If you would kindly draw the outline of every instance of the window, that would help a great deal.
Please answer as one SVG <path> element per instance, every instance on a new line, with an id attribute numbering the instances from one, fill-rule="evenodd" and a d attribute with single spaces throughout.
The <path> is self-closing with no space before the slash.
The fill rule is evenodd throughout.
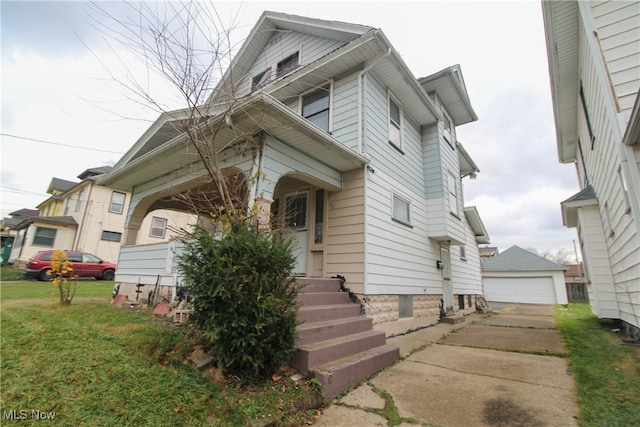
<path id="1" fill-rule="evenodd" d="M 63 215 L 66 216 L 67 216 L 69 212 L 70 198 L 67 198 L 65 201 L 65 205 Z"/>
<path id="2" fill-rule="evenodd" d="M 80 190 L 77 194 L 77 198 L 75 208 L 75 212 L 76 212 L 80 211 L 82 203 L 83 190 Z"/>
<path id="3" fill-rule="evenodd" d="M 444 138 L 453 150 L 454 149 L 455 149 L 453 138 L 452 125 L 452 123 L 449 117 L 446 112 L 443 112 L 443 122 L 444 134 Z"/>
<path id="4" fill-rule="evenodd" d="M 324 189 L 320 189 L 315 191 L 315 222 L 314 239 L 314 243 L 319 244 L 323 243 L 323 234 L 324 212 Z"/>
<path id="5" fill-rule="evenodd" d="M 621 185 L 623 191 L 624 197 L 626 204 L 626 208 L 625 213 L 627 214 L 631 212 L 631 204 L 629 196 L 628 188 L 627 183 L 625 179 L 623 171 L 621 165 L 618 169 L 618 174 Z"/>
<path id="6" fill-rule="evenodd" d="M 299 52 L 297 52 L 281 60 L 283 61 L 278 62 L 276 72 L 276 78 L 279 78 L 291 71 L 297 67 L 299 63 Z"/>
<path id="7" fill-rule="evenodd" d="M 307 228 L 307 214 L 308 192 L 302 192 L 297 194 L 288 196 L 285 199 L 285 227 L 292 229 L 296 229 L 301 230 Z"/>
<path id="8" fill-rule="evenodd" d="M 389 142 L 402 151 L 402 140 L 401 136 L 402 120 L 402 112 L 401 108 L 397 102 L 393 99 L 389 93 L 388 100 L 389 131 Z"/>
<path id="9" fill-rule="evenodd" d="M 326 132 L 329 132 L 330 104 L 330 86 L 326 86 L 302 97 L 302 116 Z"/>
<path id="10" fill-rule="evenodd" d="M 33 245 L 51 247 L 53 247 L 57 230 L 52 228 L 36 227 L 35 234 L 33 240 Z"/>
<path id="11" fill-rule="evenodd" d="M 271 68 L 268 68 L 262 72 L 254 77 L 252 81 L 252 91 L 256 89 L 258 89 L 266 85 L 269 81 L 271 77 Z"/>
<path id="12" fill-rule="evenodd" d="M 167 225 L 167 220 L 163 218 L 153 217 L 151 226 L 150 235 L 152 237 L 160 238 L 164 238 Z"/>
<path id="13" fill-rule="evenodd" d="M 449 209 L 451 213 L 457 216 L 458 214 L 457 186 L 456 178 L 453 173 L 449 172 L 448 179 L 449 206 Z"/>
<path id="14" fill-rule="evenodd" d="M 116 242 L 120 242 L 122 237 L 122 233 L 118 232 L 108 231 L 104 231 L 103 229 L 102 233 L 101 240 L 108 241 Z"/>
<path id="15" fill-rule="evenodd" d="M 394 193 L 393 197 L 392 218 L 397 221 L 407 225 L 411 224 L 410 223 L 410 203 L 406 200 L 395 194 Z"/>
<path id="16" fill-rule="evenodd" d="M 468 260 L 467 259 L 466 254 L 466 247 L 464 246 L 460 246 L 460 259 L 464 261 Z"/>
<path id="17" fill-rule="evenodd" d="M 591 123 L 590 118 L 587 107 L 586 95 L 585 94 L 581 80 L 580 85 L 579 92 L 582 106 L 586 121 L 590 138 L 591 144 L 591 150 L 593 150 L 595 142 L 595 137 Z"/>
<path id="18" fill-rule="evenodd" d="M 102 262 L 101 259 L 91 254 L 85 253 L 83 253 L 82 256 L 82 262 L 85 263 L 100 263 Z"/>
<path id="19" fill-rule="evenodd" d="M 125 194 L 123 193 L 113 191 L 112 195 L 109 210 L 110 211 L 108 212 L 121 214 L 123 211 L 125 200 Z"/>

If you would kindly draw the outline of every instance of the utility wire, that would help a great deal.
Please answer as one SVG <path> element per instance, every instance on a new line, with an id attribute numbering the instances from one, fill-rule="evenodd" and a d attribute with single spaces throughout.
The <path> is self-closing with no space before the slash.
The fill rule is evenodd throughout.
<path id="1" fill-rule="evenodd" d="M 117 154 L 124 154 L 123 152 L 119 152 L 115 151 L 84 147 L 54 142 L 50 141 L 19 136 L 5 133 L 0 133 L 0 135 L 13 138 L 30 141 L 35 142 L 44 143 L 54 145 L 86 150 L 91 151 L 103 152 Z"/>

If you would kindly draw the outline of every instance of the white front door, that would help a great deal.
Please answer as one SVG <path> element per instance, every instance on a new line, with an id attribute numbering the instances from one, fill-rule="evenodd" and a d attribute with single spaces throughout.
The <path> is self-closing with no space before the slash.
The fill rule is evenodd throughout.
<path id="1" fill-rule="evenodd" d="M 296 262 L 293 273 L 297 275 L 306 275 L 308 244 L 308 215 L 309 191 L 302 191 L 300 192 L 290 193 L 285 195 L 285 229 L 286 237 L 293 239 L 293 253 L 296 258 Z"/>
<path id="2" fill-rule="evenodd" d="M 454 310 L 453 303 L 453 299 L 454 299 L 452 282 L 451 277 L 451 265 L 449 248 L 441 247 L 442 272 L 443 278 L 443 307 L 445 312 L 450 312 Z"/>

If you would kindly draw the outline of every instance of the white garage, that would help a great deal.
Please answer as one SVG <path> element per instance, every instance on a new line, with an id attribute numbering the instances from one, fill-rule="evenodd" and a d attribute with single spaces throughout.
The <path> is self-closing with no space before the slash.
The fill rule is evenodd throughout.
<path id="1" fill-rule="evenodd" d="M 487 301 L 519 303 L 544 304 L 564 304 L 568 303 L 564 279 L 564 266 L 555 263 L 523 249 L 517 246 L 513 246 L 506 251 L 484 262 L 482 267 L 484 295 Z"/>

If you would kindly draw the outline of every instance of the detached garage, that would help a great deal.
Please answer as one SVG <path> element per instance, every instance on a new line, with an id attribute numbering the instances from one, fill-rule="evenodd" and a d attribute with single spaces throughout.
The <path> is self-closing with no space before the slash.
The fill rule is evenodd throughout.
<path id="1" fill-rule="evenodd" d="M 482 279 L 485 297 L 486 301 L 542 304 L 568 304 L 565 285 L 564 276 L 565 267 L 532 253 L 517 246 L 513 246 L 507 250 L 494 257 L 482 263 Z"/>

